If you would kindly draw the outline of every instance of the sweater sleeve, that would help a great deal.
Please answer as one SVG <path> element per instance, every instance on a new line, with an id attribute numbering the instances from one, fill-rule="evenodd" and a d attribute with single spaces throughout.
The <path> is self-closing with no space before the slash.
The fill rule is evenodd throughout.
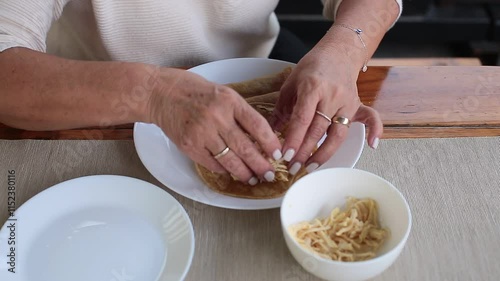
<path id="1" fill-rule="evenodd" d="M 69 0 L 2 0 L 0 3 L 0 52 L 13 47 L 23 47 L 42 52 L 46 52 L 46 37 L 53 21 L 57 20 L 61 15 L 64 7 Z"/>
<path id="2" fill-rule="evenodd" d="M 323 11 L 323 15 L 327 18 L 333 21 L 334 21 L 337 13 L 337 11 L 342 1 L 343 0 L 321 0 L 324 6 Z M 391 28 L 392 28 L 401 15 L 403 7 L 402 0 L 393 0 L 398 4 L 399 8 L 399 13 L 397 18 L 395 22 L 392 23 Z"/>

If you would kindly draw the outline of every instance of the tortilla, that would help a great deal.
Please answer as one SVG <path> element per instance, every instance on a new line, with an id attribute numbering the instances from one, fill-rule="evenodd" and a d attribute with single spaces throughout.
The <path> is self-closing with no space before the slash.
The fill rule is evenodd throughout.
<path id="1" fill-rule="evenodd" d="M 281 72 L 270 75 L 240 82 L 227 84 L 226 85 L 234 90 L 240 94 L 243 98 L 247 98 L 265 94 L 279 91 L 285 81 L 291 73 L 293 69 L 292 67 L 285 67 Z"/>
<path id="2" fill-rule="evenodd" d="M 207 186 L 216 192 L 226 195 L 235 197 L 257 199 L 266 199 L 280 197 L 285 194 L 289 187 L 296 181 L 307 173 L 303 166 L 295 176 L 290 175 L 288 172 L 282 172 L 281 168 L 276 169 L 275 182 L 261 182 L 254 186 L 236 180 L 229 174 L 218 174 L 210 171 L 204 167 L 198 164 L 195 164 L 197 173 Z M 261 114 L 267 119 L 270 117 L 274 108 L 274 104 L 259 102 L 252 102 L 251 105 Z M 279 179 L 285 179 L 288 181 L 281 180 Z M 283 161 L 282 164 L 287 165 Z M 284 166 L 286 171 L 286 166 Z"/>

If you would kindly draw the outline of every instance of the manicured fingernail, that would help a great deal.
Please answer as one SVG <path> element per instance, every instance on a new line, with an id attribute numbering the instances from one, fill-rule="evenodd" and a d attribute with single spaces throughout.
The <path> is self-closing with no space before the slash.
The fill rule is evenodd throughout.
<path id="1" fill-rule="evenodd" d="M 266 181 L 270 182 L 274 181 L 275 176 L 274 172 L 270 171 L 266 172 L 264 175 L 264 179 L 265 177 Z"/>
<path id="2" fill-rule="evenodd" d="M 293 157 L 295 153 L 295 150 L 293 149 L 288 149 L 285 153 L 284 157 L 283 157 L 285 161 L 289 161 L 287 162 L 291 161 L 291 160 Z"/>
<path id="3" fill-rule="evenodd" d="M 248 184 L 254 186 L 258 183 L 258 179 L 256 177 L 252 177 L 248 182 Z"/>
<path id="4" fill-rule="evenodd" d="M 282 158 L 282 154 L 280 150 L 278 149 L 276 149 L 273 153 L 272 155 L 274 159 L 274 160 L 278 160 Z"/>
<path id="5" fill-rule="evenodd" d="M 302 165 L 300 164 L 302 163 L 297 162 L 293 164 L 289 170 L 289 173 L 292 175 L 298 174 L 297 173 L 300 169 Z"/>
<path id="6" fill-rule="evenodd" d="M 319 164 L 316 163 L 313 163 L 309 164 L 306 168 L 306 169 L 308 173 L 311 173 L 319 167 Z"/>
<path id="7" fill-rule="evenodd" d="M 373 149 L 377 149 L 377 148 L 379 144 L 379 138 L 375 138 L 373 141 L 372 146 Z"/>

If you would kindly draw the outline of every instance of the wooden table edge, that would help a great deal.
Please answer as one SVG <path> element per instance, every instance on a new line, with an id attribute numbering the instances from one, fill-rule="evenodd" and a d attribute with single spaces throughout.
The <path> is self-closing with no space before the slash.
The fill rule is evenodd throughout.
<path id="1" fill-rule="evenodd" d="M 25 139 L 42 140 L 133 140 L 133 128 L 128 128 L 106 129 L 92 128 L 52 131 L 27 131 L 10 128 L 0 128 L 0 140 L 21 140 Z M 418 138 L 444 138 L 467 137 L 493 137 L 500 136 L 500 126 L 434 126 L 430 127 L 422 126 L 385 126 L 383 137 L 385 139 Z"/>

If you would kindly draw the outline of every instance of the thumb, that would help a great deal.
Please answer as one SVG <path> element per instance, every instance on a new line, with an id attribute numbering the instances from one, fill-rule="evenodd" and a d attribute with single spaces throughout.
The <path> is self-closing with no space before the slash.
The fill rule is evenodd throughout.
<path id="1" fill-rule="evenodd" d="M 365 105 L 361 105 L 355 115 L 353 119 L 354 122 L 360 122 L 365 124 L 368 128 L 368 135 L 367 140 L 369 145 L 373 148 L 377 148 L 378 143 L 383 133 L 383 124 L 378 112 L 374 109 Z"/>

